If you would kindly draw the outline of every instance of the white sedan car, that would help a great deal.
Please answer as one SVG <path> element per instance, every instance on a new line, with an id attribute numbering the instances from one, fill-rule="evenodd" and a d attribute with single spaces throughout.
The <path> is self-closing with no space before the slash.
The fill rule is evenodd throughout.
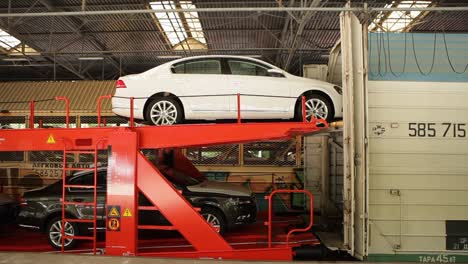
<path id="1" fill-rule="evenodd" d="M 329 83 L 311 79 L 294 76 L 273 65 L 260 60 L 241 56 L 216 56 L 212 55 L 183 58 L 166 63 L 142 73 L 125 76 L 118 79 L 116 83 L 116 92 L 112 100 L 112 109 L 115 114 L 126 117 L 130 117 L 130 97 L 134 97 L 134 118 L 144 120 L 156 125 L 169 125 L 183 122 L 185 120 L 212 120 L 237 119 L 237 93 L 241 94 L 240 99 L 240 111 L 242 119 L 302 119 L 301 102 L 302 95 L 306 96 L 306 115 L 309 120 L 313 116 L 327 120 L 342 117 L 342 88 Z"/>

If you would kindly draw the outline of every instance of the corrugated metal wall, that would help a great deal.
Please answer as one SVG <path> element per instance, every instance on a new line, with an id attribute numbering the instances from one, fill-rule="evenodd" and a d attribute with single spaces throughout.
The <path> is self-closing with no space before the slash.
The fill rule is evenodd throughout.
<path id="1" fill-rule="evenodd" d="M 371 231 L 370 254 L 374 253 L 401 254 L 419 252 L 447 252 L 446 241 L 446 220 L 461 220 L 468 221 L 468 137 L 468 83 L 388 82 L 369 82 L 369 110 L 371 134 L 370 143 L 370 173 L 369 177 L 370 189 L 370 211 Z"/>
<path id="2" fill-rule="evenodd" d="M 314 210 L 321 213 L 322 215 L 333 216 L 341 215 L 343 200 L 343 134 L 341 130 L 335 130 L 331 129 L 326 133 L 304 137 L 304 158 L 305 188 L 314 194 Z"/>
<path id="3" fill-rule="evenodd" d="M 29 100 L 48 100 L 35 103 L 35 111 L 52 113 L 57 112 L 65 112 L 64 101 L 54 101 L 56 96 L 64 96 L 69 98 L 70 102 L 70 111 L 75 112 L 96 113 L 98 97 L 102 95 L 113 95 L 115 91 L 114 81 L 64 81 L 62 82 L 0 82 L 0 110 L 7 110 L 12 113 L 19 112 L 29 112 Z M 102 112 L 111 112 L 111 104 L 110 100 L 102 100 Z M 21 101 L 26 101 L 23 103 L 18 103 Z"/>
<path id="4" fill-rule="evenodd" d="M 328 135 L 317 135 L 311 136 L 304 137 L 304 173 L 305 189 L 310 191 L 314 197 L 314 212 L 320 212 L 324 209 L 323 207 L 324 197 L 323 184 L 324 176 L 323 174 L 324 166 L 328 166 L 325 159 L 326 158 L 323 153 L 323 149 L 328 147 L 323 143 L 328 141 Z"/>
<path id="5" fill-rule="evenodd" d="M 330 184 L 330 199 L 333 204 L 334 208 L 341 211 L 343 210 L 343 180 L 344 172 L 343 141 L 343 134 L 341 130 L 334 133 L 331 133 L 329 141 L 330 169 L 329 168 L 330 174 L 329 178 Z"/>
<path id="6" fill-rule="evenodd" d="M 396 75 L 389 72 L 387 59 L 387 72 L 383 74 L 370 74 L 368 102 L 370 137 L 369 185 L 370 227 L 369 259 L 375 261 L 408 261 L 441 263 L 468 262 L 468 86 L 468 82 L 454 82 L 461 80 L 468 81 L 468 73 L 456 74 L 449 65 L 444 51 L 437 47 L 433 73 L 425 75 L 420 73 L 414 59 L 414 52 L 408 54 L 406 71 Z M 421 68 L 428 70 L 432 66 L 433 43 L 431 39 L 432 34 L 415 34 L 415 43 L 421 43 L 415 48 Z M 462 60 L 466 64 L 468 56 L 467 35 L 452 35 L 447 38 L 448 51 L 457 61 L 456 67 L 459 71 Z M 394 70 L 402 68 L 401 34 L 390 35 L 390 48 L 396 50 L 391 57 Z M 375 71 L 379 57 L 373 54 L 369 58 L 371 71 Z M 463 46 L 454 44 L 463 39 Z M 441 79 L 447 82 L 436 82 Z"/>

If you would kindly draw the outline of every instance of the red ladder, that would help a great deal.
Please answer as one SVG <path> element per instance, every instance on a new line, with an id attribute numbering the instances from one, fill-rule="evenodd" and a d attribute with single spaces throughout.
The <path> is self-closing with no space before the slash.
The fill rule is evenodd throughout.
<path id="1" fill-rule="evenodd" d="M 62 211 L 61 244 L 61 249 L 62 253 L 65 252 L 65 239 L 88 240 L 93 241 L 93 254 L 96 255 L 97 249 L 96 245 L 97 237 L 97 176 L 98 170 L 97 166 L 98 156 L 97 144 L 93 150 L 67 150 L 65 146 L 63 153 L 62 193 Z M 67 182 L 67 171 L 94 171 L 94 185 L 72 185 Z M 67 166 L 67 154 L 89 154 L 94 155 L 93 160 L 93 168 L 75 168 Z M 93 206 L 93 219 L 75 219 L 66 217 L 66 209 L 67 205 L 80 206 Z M 67 189 L 72 188 L 93 189 L 93 201 L 91 202 L 69 201 L 66 199 Z M 65 235 L 65 229 L 66 223 L 85 223 L 92 224 L 93 228 L 93 236 Z"/>

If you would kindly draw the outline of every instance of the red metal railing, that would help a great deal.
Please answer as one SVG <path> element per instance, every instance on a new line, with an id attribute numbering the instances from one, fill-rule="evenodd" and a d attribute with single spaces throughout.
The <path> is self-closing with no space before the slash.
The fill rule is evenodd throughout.
<path id="1" fill-rule="evenodd" d="M 104 96 L 99 96 L 97 104 L 97 109 L 98 119 L 97 126 L 100 127 L 101 127 L 101 108 L 102 100 L 105 99 L 110 99 L 113 97 L 110 95 L 102 95 Z"/>
<path id="2" fill-rule="evenodd" d="M 306 100 L 305 96 L 301 96 L 301 104 L 302 108 L 301 106 L 302 114 L 302 120 L 305 124 L 307 122 L 306 107 L 306 103 L 305 105 Z"/>
<path id="3" fill-rule="evenodd" d="M 240 110 L 241 112 L 240 108 L 241 110 L 240 97 L 240 93 L 237 93 L 237 123 L 239 123 L 240 125 L 241 121 L 241 117 Z"/>
<path id="4" fill-rule="evenodd" d="M 134 97 L 130 97 L 130 127 L 134 127 Z"/>
<path id="5" fill-rule="evenodd" d="M 304 228 L 299 228 L 290 230 L 287 235 L 286 238 L 286 247 L 290 246 L 289 245 L 289 241 L 290 237 L 293 233 L 300 232 L 305 232 L 311 229 L 311 228 L 313 224 L 313 196 L 310 191 L 304 190 L 273 190 L 269 195 L 264 198 L 268 200 L 268 221 L 265 223 L 268 227 L 268 247 L 272 247 L 272 213 L 273 215 L 272 208 L 273 196 L 277 194 L 284 193 L 301 193 L 306 194 L 309 198 L 310 209 L 309 207 L 310 214 L 310 221 L 308 226 Z"/>
<path id="6" fill-rule="evenodd" d="M 302 122 L 320 123 L 325 127 L 328 127 L 328 123 L 323 119 L 319 119 L 312 115 L 310 122 L 307 120 L 306 97 L 301 95 L 301 104 Z M 105 99 L 111 99 L 113 95 L 103 95 L 98 97 L 97 104 L 97 116 L 98 118 L 97 123 L 98 128 L 103 124 L 102 119 L 102 101 Z M 70 116 L 70 102 L 68 98 L 61 96 L 57 96 L 54 100 L 61 101 L 65 101 L 66 113 L 66 127 L 69 128 Z M 34 129 L 35 105 L 35 101 L 31 99 L 30 104 L 30 114 L 29 127 Z M 237 100 L 237 123 L 240 124 L 242 123 L 241 116 L 241 94 L 237 92 L 236 96 Z M 135 97 L 128 97 L 130 104 L 130 127 L 134 127 L 134 103 Z M 142 98 L 136 98 L 139 99 L 144 99 Z"/>

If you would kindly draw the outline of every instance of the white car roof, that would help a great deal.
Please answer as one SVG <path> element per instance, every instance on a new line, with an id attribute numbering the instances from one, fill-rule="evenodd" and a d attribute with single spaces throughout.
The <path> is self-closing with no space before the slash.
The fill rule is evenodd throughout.
<path id="1" fill-rule="evenodd" d="M 234 55 L 198 55 L 200 56 L 196 56 L 186 57 L 182 58 L 168 62 L 167 64 L 173 64 L 181 62 L 188 60 L 196 59 L 211 58 L 233 58 L 249 60 L 260 63 L 268 65 L 275 68 L 279 68 L 277 66 L 273 65 L 262 60 L 261 60 L 246 56 Z"/>

